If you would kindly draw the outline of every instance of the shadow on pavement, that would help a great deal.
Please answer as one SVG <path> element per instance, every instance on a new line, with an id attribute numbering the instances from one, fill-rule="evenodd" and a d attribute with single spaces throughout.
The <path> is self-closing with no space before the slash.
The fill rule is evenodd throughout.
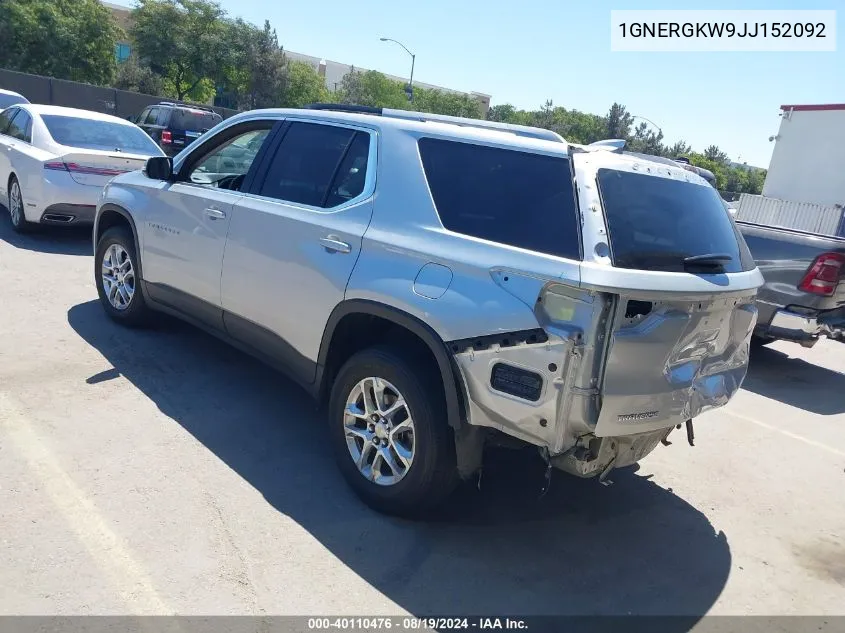
<path id="1" fill-rule="evenodd" d="M 611 487 L 555 473 L 549 494 L 539 499 L 544 469 L 535 452 L 502 451 L 489 455 L 480 492 L 468 484 L 429 522 L 410 522 L 378 515 L 359 502 L 336 471 L 325 434 L 324 422 L 306 393 L 277 373 L 200 331 L 168 319 L 153 330 L 126 330 L 109 321 L 95 300 L 69 309 L 69 325 L 115 367 L 87 379 L 92 384 L 120 373 L 264 496 L 273 507 L 296 521 L 360 577 L 412 614 L 548 615 L 655 614 L 704 615 L 718 598 L 728 578 L 732 557 L 725 533 L 715 531 L 705 515 L 676 495 L 628 469 L 614 473 Z"/>
<path id="2" fill-rule="evenodd" d="M 17 248 L 45 253 L 84 256 L 93 256 L 92 235 L 92 230 L 90 226 L 71 227 L 54 226 L 36 226 L 31 232 L 23 234 L 17 233 L 13 230 L 8 210 L 0 204 L 0 239 Z"/>
<path id="3" fill-rule="evenodd" d="M 748 372 L 742 388 L 752 392 L 816 414 L 825 415 L 834 415 L 845 412 L 845 398 L 834 396 L 845 392 L 845 374 L 820 366 L 767 347 L 752 349 Z"/>

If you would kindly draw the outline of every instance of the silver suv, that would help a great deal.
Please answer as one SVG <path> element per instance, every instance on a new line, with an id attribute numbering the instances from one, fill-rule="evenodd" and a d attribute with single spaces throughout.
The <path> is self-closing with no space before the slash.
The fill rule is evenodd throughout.
<path id="1" fill-rule="evenodd" d="M 747 369 L 749 338 L 757 319 L 753 298 L 763 280 L 715 189 L 683 168 L 636 159 L 599 146 L 576 146 L 547 130 L 416 113 L 339 107 L 253 111 L 227 119 L 174 158 L 150 158 L 144 171 L 117 176 L 103 191 L 94 228 L 96 284 L 103 307 L 112 319 L 130 326 L 143 323 L 153 310 L 171 313 L 205 329 L 281 369 L 327 405 L 329 432 L 340 470 L 357 493 L 371 506 L 389 513 L 416 514 L 444 499 L 459 481 L 480 472 L 485 444 L 535 445 L 546 464 L 585 478 L 638 462 L 678 427 L 705 411 L 725 404 L 739 388 Z"/>

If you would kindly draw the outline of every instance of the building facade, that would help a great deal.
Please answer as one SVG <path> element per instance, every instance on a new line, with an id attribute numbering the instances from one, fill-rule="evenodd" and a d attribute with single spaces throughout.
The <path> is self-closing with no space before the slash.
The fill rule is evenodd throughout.
<path id="1" fill-rule="evenodd" d="M 131 8 L 121 5 L 101 0 L 101 2 L 111 13 L 115 21 L 125 34 L 124 38 L 117 42 L 115 48 L 115 56 L 118 62 L 121 63 L 129 59 L 132 53 L 132 43 L 128 38 L 128 33 L 132 25 Z"/>
<path id="2" fill-rule="evenodd" d="M 842 171 L 845 166 L 845 104 L 823 104 L 819 105 L 781 105 L 781 120 L 779 132 L 774 138 L 775 144 L 763 190 L 763 196 L 794 202 L 810 203 L 820 205 L 845 205 L 845 176 Z"/>

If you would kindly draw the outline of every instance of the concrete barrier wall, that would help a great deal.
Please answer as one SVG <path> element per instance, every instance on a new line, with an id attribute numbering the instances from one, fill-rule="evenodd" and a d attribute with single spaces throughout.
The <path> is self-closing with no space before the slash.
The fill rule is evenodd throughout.
<path id="1" fill-rule="evenodd" d="M 169 99 L 170 98 L 150 95 L 41 76 L 0 69 L 0 88 L 19 92 L 31 102 L 90 110 L 114 115 L 123 118 L 138 115 L 148 105 Z M 212 107 L 225 119 L 238 111 L 232 109 Z"/>

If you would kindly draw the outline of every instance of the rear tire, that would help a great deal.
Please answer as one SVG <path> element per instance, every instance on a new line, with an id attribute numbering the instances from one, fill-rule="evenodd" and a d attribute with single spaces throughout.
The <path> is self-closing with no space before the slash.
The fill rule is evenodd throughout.
<path id="1" fill-rule="evenodd" d="M 94 260 L 95 270 L 95 281 L 101 304 L 110 318 L 119 323 L 130 326 L 140 326 L 148 323 L 152 313 L 146 303 L 142 292 L 135 243 L 130 231 L 122 227 L 114 227 L 106 230 L 98 242 Z"/>
<path id="2" fill-rule="evenodd" d="M 333 383 L 328 407 L 330 439 L 340 471 L 358 496 L 373 509 L 388 514 L 409 517 L 420 516 L 445 500 L 454 489 L 458 481 L 453 433 L 447 422 L 443 389 L 438 376 L 421 360 L 407 357 L 392 346 L 380 346 L 357 352 L 341 367 Z"/>
<path id="3" fill-rule="evenodd" d="M 15 175 L 10 177 L 8 192 L 8 208 L 13 229 L 18 233 L 25 233 L 31 230 L 34 225 L 26 219 L 25 213 L 24 209 L 25 205 L 20 185 Z"/>

